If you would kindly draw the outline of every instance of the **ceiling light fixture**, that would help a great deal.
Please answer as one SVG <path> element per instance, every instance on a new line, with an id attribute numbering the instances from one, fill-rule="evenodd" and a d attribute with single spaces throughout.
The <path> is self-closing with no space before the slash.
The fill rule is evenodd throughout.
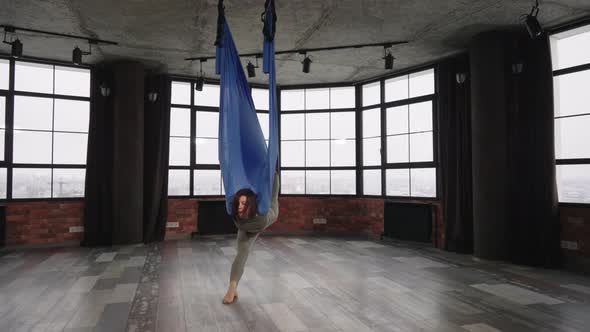
<path id="1" fill-rule="evenodd" d="M 82 59 L 83 55 L 91 55 L 92 53 L 92 42 L 89 42 L 89 51 L 82 51 L 77 45 L 74 49 L 72 53 L 72 62 L 77 65 L 81 65 L 83 64 Z"/>
<path id="2" fill-rule="evenodd" d="M 537 18 L 539 11 L 539 1 L 535 0 L 535 3 L 532 8 L 530 13 L 524 17 L 524 23 L 529 34 L 532 40 L 533 39 L 537 38 L 543 34 L 543 29 L 539 22 Z"/>
<path id="3" fill-rule="evenodd" d="M 115 42 L 74 35 L 59 33 L 40 30 L 24 28 L 8 25 L 0 25 L 0 29 L 4 29 L 4 38 L 3 43 L 11 45 L 11 55 L 14 57 L 23 57 L 23 43 L 18 39 L 7 41 L 7 33 L 15 34 L 18 31 L 24 31 L 33 34 L 41 34 L 73 39 L 83 40 L 87 41 L 90 45 L 95 44 L 119 45 Z M 89 55 L 91 52 L 85 52 L 76 47 L 72 54 L 72 61 L 76 64 L 82 64 L 82 55 Z"/>
<path id="4" fill-rule="evenodd" d="M 247 66 L 247 70 L 248 76 L 250 78 L 252 78 L 256 76 L 256 68 L 259 68 L 258 61 L 258 57 L 255 57 L 255 59 L 256 65 L 252 64 L 249 60 Z"/>
<path id="5" fill-rule="evenodd" d="M 304 58 L 302 62 L 301 63 L 303 64 L 302 68 L 302 72 L 304 73 L 308 73 L 310 72 L 310 68 L 312 61 L 310 57 L 311 56 L 308 56 L 306 52 L 299 53 L 304 55 Z"/>
<path id="6" fill-rule="evenodd" d="M 10 27 L 5 27 L 4 32 L 4 36 L 3 43 L 10 45 L 11 45 L 11 56 L 16 57 L 22 57 L 23 51 L 23 45 L 21 41 L 18 38 L 14 40 L 8 41 L 7 38 L 7 33 L 15 33 L 15 29 Z"/>
<path id="7" fill-rule="evenodd" d="M 203 62 L 204 62 L 208 61 L 205 59 L 201 59 L 199 60 L 200 66 L 200 77 L 198 74 L 197 77 L 195 85 L 195 90 L 198 91 L 202 91 L 203 89 L 204 84 L 204 80 L 202 66 Z"/>
<path id="8" fill-rule="evenodd" d="M 384 55 L 383 59 L 385 60 L 384 68 L 387 70 L 389 70 L 393 69 L 394 59 L 395 59 L 393 55 L 391 53 L 391 49 L 392 45 L 384 45 Z"/>

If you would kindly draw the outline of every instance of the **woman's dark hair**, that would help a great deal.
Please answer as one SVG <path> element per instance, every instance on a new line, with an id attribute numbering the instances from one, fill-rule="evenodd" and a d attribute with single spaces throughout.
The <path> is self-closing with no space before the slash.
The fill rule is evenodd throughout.
<path id="1" fill-rule="evenodd" d="M 257 209 L 256 194 L 252 190 L 248 189 L 240 189 L 234 196 L 232 200 L 232 217 L 239 219 L 238 209 L 239 207 L 239 200 L 241 196 L 245 196 L 247 199 L 247 218 L 251 218 L 255 216 Z"/>

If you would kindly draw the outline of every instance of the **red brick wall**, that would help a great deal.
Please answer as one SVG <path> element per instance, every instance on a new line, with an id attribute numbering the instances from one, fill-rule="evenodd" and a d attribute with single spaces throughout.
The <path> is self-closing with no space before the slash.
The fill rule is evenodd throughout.
<path id="1" fill-rule="evenodd" d="M 278 221 L 269 228 L 269 232 L 292 233 L 328 233 L 332 234 L 349 233 L 379 236 L 383 231 L 383 223 L 384 199 L 373 198 L 359 199 L 354 198 L 304 197 L 281 197 L 279 201 L 280 209 Z M 197 230 L 198 199 L 169 199 L 168 222 L 179 222 L 179 228 L 167 228 L 166 236 L 170 237 L 183 234 L 187 235 Z M 435 205 L 433 219 L 433 239 L 437 238 L 437 247 L 444 248 L 444 223 L 442 219 L 442 205 L 436 201 L 428 201 Z M 327 224 L 313 224 L 313 218 L 327 218 Z"/>
<path id="2" fill-rule="evenodd" d="M 172 237 L 180 235 L 188 235 L 197 230 L 198 199 L 168 199 L 168 223 L 173 222 L 178 222 L 179 226 L 178 228 L 166 228 L 166 237 Z"/>
<path id="3" fill-rule="evenodd" d="M 335 233 L 350 233 L 380 235 L 383 231 L 383 199 L 322 198 L 310 197 L 286 197 L 280 199 L 279 203 L 280 209 L 278 221 L 269 228 L 269 231 L 289 232 L 301 231 Z M 327 224 L 313 224 L 313 218 L 326 218 Z"/>
<path id="4" fill-rule="evenodd" d="M 47 201 L 45 202 L 30 202 L 6 203 L 6 220 L 7 224 L 6 229 L 7 236 L 6 241 L 6 245 L 37 245 L 62 243 L 70 241 L 79 242 L 82 238 L 82 233 L 70 233 L 70 227 L 77 226 L 82 226 L 83 202 L 79 201 L 71 202 L 65 202 Z"/>
<path id="5" fill-rule="evenodd" d="M 369 234 L 378 237 L 383 231 L 383 199 L 369 198 L 365 199 L 316 197 L 281 197 L 280 202 L 280 219 L 268 230 L 276 232 L 314 232 L 335 234 L 342 233 Z M 7 203 L 7 245 L 32 245 L 57 244 L 72 241 L 80 241 L 83 233 L 70 233 L 70 226 L 82 226 L 83 206 L 83 201 L 69 202 L 47 201 L 49 202 L 29 202 Z M 167 238 L 189 235 L 197 229 L 198 207 L 199 199 L 169 199 L 168 212 L 168 222 L 177 222 L 179 227 L 165 229 Z M 442 226 L 441 213 L 437 212 L 434 221 L 438 223 L 439 245 L 444 239 L 444 234 Z M 313 218 L 327 218 L 327 224 L 313 224 Z"/>
<path id="6" fill-rule="evenodd" d="M 292 232 L 301 231 L 305 232 L 356 233 L 360 234 L 369 233 L 379 235 L 383 230 L 383 200 L 379 199 L 320 198 L 304 197 L 284 197 L 279 200 L 280 209 L 279 220 L 267 230 L 277 232 Z M 169 238 L 183 234 L 187 235 L 197 230 L 198 206 L 199 199 L 169 199 L 168 222 L 179 222 L 179 228 L 168 228 L 166 234 Z M 323 217 L 327 219 L 327 224 L 313 224 L 313 219 Z"/>

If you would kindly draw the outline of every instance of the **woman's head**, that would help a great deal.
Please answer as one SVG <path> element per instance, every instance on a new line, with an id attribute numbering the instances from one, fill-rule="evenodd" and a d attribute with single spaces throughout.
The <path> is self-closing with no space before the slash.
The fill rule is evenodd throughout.
<path id="1" fill-rule="evenodd" d="M 257 210 L 256 195 L 252 190 L 248 189 L 240 189 L 234 196 L 232 202 L 232 216 L 241 219 L 247 219 L 251 218 L 255 216 Z"/>

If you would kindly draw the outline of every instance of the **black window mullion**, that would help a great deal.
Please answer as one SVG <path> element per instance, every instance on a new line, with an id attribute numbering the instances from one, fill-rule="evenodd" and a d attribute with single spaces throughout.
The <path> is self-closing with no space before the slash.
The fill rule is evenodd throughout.
<path id="1" fill-rule="evenodd" d="M 332 162 L 332 133 L 331 112 L 328 112 L 329 138 L 328 142 L 329 146 L 329 161 L 328 163 L 330 167 L 329 176 L 329 188 L 330 186 L 329 192 L 331 196 L 332 194 L 332 170 L 331 172 Z M 330 101 L 331 95 L 331 89 L 328 89 L 328 102 L 330 109 L 331 107 L 331 99 Z"/>
<path id="2" fill-rule="evenodd" d="M 364 196 L 364 174 L 363 170 L 364 166 L 363 159 L 363 144 L 362 123 L 363 125 L 361 108 L 362 102 L 362 86 L 358 84 L 355 88 L 355 129 L 356 157 L 356 168 L 357 182 L 356 186 L 357 190 L 357 197 Z"/>
<path id="3" fill-rule="evenodd" d="M 64 100 L 81 101 L 86 101 L 91 102 L 91 97 L 72 96 L 55 94 L 47 93 L 29 92 L 27 91 L 14 91 L 15 95 L 27 97 L 44 98 L 60 99 Z"/>
<path id="4" fill-rule="evenodd" d="M 408 147 L 408 162 L 411 166 L 411 138 L 410 131 L 411 125 L 410 120 L 411 122 L 411 117 L 410 104 L 408 104 L 407 116 L 408 116 Z M 409 176 L 408 180 L 409 190 L 409 195 L 411 198 L 412 194 L 412 190 L 411 173 L 411 167 L 410 165 L 408 174 Z M 409 97 L 411 93 L 410 88 L 410 76 L 408 73 L 407 77 L 408 91 L 408 97 Z"/>
<path id="5" fill-rule="evenodd" d="M 590 70 L 590 63 L 586 63 L 588 64 L 584 64 L 566 68 L 561 69 L 553 71 L 553 76 L 555 77 L 570 74 L 576 73 L 588 70 Z"/>
<path id="6" fill-rule="evenodd" d="M 582 113 L 578 114 L 569 115 L 561 116 L 555 116 L 554 119 L 556 120 L 568 118 L 579 117 L 590 116 L 590 113 Z"/>
<path id="7" fill-rule="evenodd" d="M 385 80 L 381 78 L 380 83 L 380 140 L 381 148 L 380 152 L 381 156 L 381 161 L 380 165 L 382 170 L 381 173 L 381 186 L 382 196 L 385 192 L 386 188 L 386 180 L 385 173 L 387 173 L 383 171 L 383 165 L 385 165 L 387 161 L 387 139 L 386 134 L 387 126 L 387 118 L 386 109 L 384 105 L 385 101 Z"/>
<path id="8" fill-rule="evenodd" d="M 53 82 L 53 88 L 52 109 L 52 113 L 51 136 L 51 147 L 52 145 L 51 152 L 51 165 L 55 164 L 54 163 L 54 158 L 55 150 L 54 146 L 55 140 L 55 67 L 53 64 L 52 68 L 53 76 L 52 74 Z M 50 184 L 50 197 L 53 198 L 53 167 L 51 168 L 50 177 L 51 175 Z"/>
<path id="9" fill-rule="evenodd" d="M 303 164 L 305 168 L 304 173 L 304 194 L 307 194 L 307 111 L 306 111 L 302 114 L 304 114 L 304 141 L 303 139 L 304 145 L 304 162 Z M 303 108 L 306 109 L 306 89 L 303 89 L 303 96 L 304 100 Z"/>
<path id="10" fill-rule="evenodd" d="M 194 82 L 190 82 L 190 98 L 191 102 L 190 117 L 190 156 L 189 158 L 190 162 L 189 182 L 190 180 L 189 189 L 190 190 L 189 197 L 194 197 L 194 177 L 196 162 L 196 107 L 194 101 L 195 90 L 194 89 Z"/>
<path id="11" fill-rule="evenodd" d="M 433 159 L 435 166 L 435 197 L 439 199 L 442 188 L 441 171 L 439 165 L 440 145 L 438 136 L 439 130 L 438 105 L 439 103 L 437 91 L 438 91 L 437 87 L 439 86 L 437 73 L 439 69 L 436 67 L 433 69 L 434 73 L 434 80 L 435 94 L 434 98 L 432 102 L 432 124 L 433 148 Z"/>
<path id="12" fill-rule="evenodd" d="M 13 161 L 14 121 L 14 98 L 15 76 L 15 60 L 11 57 L 9 64 L 9 92 L 6 101 L 6 122 L 5 131 L 6 129 L 5 138 L 5 159 L 7 167 L 7 190 L 6 197 L 8 200 L 12 200 L 13 180 Z"/>

